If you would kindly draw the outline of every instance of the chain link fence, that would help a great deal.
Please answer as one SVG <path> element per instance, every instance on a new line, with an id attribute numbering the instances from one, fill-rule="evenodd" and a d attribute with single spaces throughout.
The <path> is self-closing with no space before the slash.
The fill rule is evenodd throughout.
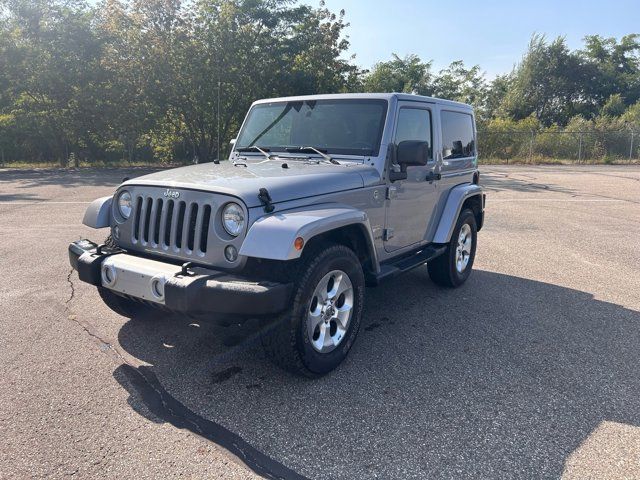
<path id="1" fill-rule="evenodd" d="M 637 163 L 640 159 L 640 130 L 633 129 L 600 131 L 573 131 L 550 128 L 542 131 L 504 130 L 497 131 L 485 128 L 478 131 L 478 138 L 480 161 L 487 163 L 541 163 L 550 162 L 585 163 Z"/>

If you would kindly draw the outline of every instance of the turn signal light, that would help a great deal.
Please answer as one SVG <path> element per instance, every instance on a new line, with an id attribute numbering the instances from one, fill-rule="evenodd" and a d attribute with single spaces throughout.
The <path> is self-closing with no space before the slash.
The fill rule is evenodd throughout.
<path id="1" fill-rule="evenodd" d="M 304 239 L 301 237 L 297 237 L 294 242 L 294 248 L 299 251 L 300 251 L 303 249 L 304 245 Z"/>

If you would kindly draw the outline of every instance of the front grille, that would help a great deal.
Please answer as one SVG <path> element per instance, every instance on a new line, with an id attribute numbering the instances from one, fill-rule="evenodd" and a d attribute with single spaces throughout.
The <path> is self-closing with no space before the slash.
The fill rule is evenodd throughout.
<path id="1" fill-rule="evenodd" d="M 212 208 L 210 204 L 138 195 L 135 200 L 132 237 L 133 243 L 179 254 L 185 254 L 190 255 L 194 253 L 202 255 L 207 252 L 208 237 L 210 229 L 211 215 Z"/>

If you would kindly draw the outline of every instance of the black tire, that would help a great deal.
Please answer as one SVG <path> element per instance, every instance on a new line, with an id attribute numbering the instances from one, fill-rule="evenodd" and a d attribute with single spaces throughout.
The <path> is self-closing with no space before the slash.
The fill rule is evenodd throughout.
<path id="1" fill-rule="evenodd" d="M 460 214 L 446 251 L 441 255 L 428 263 L 428 272 L 433 282 L 441 286 L 452 288 L 462 285 L 467 279 L 471 273 L 475 257 L 477 241 L 477 227 L 475 217 L 471 210 L 465 209 Z M 456 266 L 456 258 L 459 236 L 464 225 L 468 225 L 471 231 L 471 247 L 466 267 L 460 273 Z"/>
<path id="2" fill-rule="evenodd" d="M 294 373 L 312 378 L 324 375 L 336 368 L 346 357 L 359 331 L 364 300 L 365 283 L 362 267 L 356 254 L 346 246 L 330 244 L 320 248 L 315 248 L 305 253 L 302 263 L 294 281 L 295 286 L 292 307 L 278 318 L 270 331 L 263 337 L 262 342 L 266 354 L 279 366 Z M 314 292 L 320 281 L 335 270 L 339 270 L 347 274 L 353 289 L 353 302 L 351 316 L 342 339 L 332 351 L 321 353 L 313 347 L 307 331 L 309 319 L 308 312 L 312 304 Z"/>

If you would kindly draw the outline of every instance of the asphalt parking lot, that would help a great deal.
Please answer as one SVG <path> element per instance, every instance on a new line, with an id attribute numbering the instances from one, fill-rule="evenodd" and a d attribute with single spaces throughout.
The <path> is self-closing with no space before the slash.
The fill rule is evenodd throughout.
<path id="1" fill-rule="evenodd" d="M 100 241 L 107 233 L 93 231 L 79 223 L 89 200 L 111 193 L 121 179 L 142 171 L 24 172 L 0 170 L 0 478 L 176 478 L 308 478 L 312 479 L 401 478 L 532 478 L 603 479 L 640 478 L 640 167 L 483 167 L 481 180 L 488 189 L 486 226 L 480 233 L 474 274 L 460 290 L 441 290 L 430 282 L 424 266 L 367 293 L 362 329 L 347 361 L 334 373 L 315 382 L 294 377 L 270 365 L 252 335 L 252 324 L 225 326 L 179 318 L 125 319 L 105 308 L 94 289 L 79 282 L 68 266 L 67 243 L 84 235 Z"/>

